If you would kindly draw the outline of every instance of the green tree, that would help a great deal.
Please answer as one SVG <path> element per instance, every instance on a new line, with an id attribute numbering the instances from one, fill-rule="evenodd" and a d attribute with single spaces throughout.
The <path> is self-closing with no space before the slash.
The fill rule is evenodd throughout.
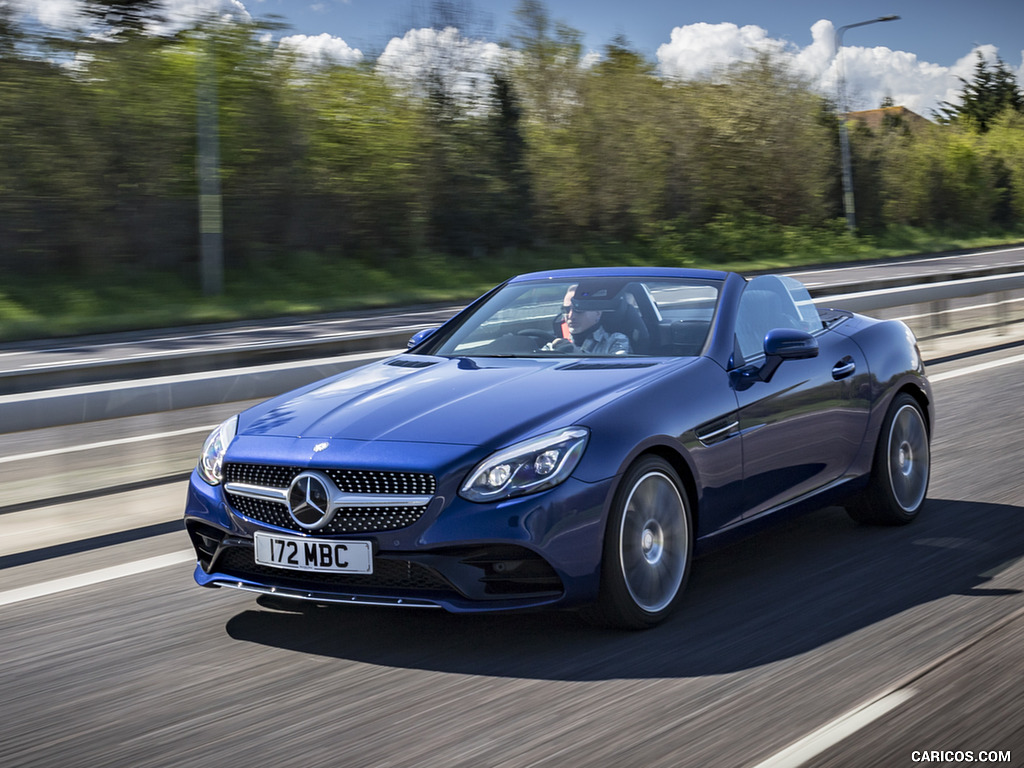
<path id="1" fill-rule="evenodd" d="M 164 4 L 163 0 L 84 0 L 84 12 L 105 34 L 113 38 L 121 38 L 143 34 L 149 27 L 165 22 L 166 18 L 163 14 Z"/>
<path id="2" fill-rule="evenodd" d="M 980 231 L 993 222 L 1000 198 L 994 167 L 978 134 L 970 130 L 937 126 L 931 130 L 900 140 L 889 147 L 881 176 L 884 192 L 884 215 L 887 223 L 941 229 L 958 229 L 975 232 Z"/>
<path id="3" fill-rule="evenodd" d="M 570 128 L 575 138 L 582 198 L 577 207 L 585 213 L 585 230 L 624 240 L 632 239 L 643 230 L 646 222 L 663 218 L 666 211 L 665 188 L 668 174 L 665 118 L 663 114 L 663 83 L 654 76 L 654 65 L 632 49 L 624 38 L 618 37 L 605 47 L 603 58 L 587 72 L 581 83 L 579 108 L 572 117 Z"/>
<path id="4" fill-rule="evenodd" d="M 509 77 L 505 72 L 498 70 L 493 73 L 493 98 L 495 103 L 490 116 L 490 130 L 494 140 L 495 149 L 493 159 L 499 192 L 496 208 L 496 233 L 504 245 L 522 247 L 530 243 L 533 224 L 533 213 L 531 199 L 531 184 L 527 163 L 528 148 L 523 130 L 523 111 Z"/>
<path id="5" fill-rule="evenodd" d="M 580 148 L 573 121 L 582 109 L 581 91 L 586 73 L 582 66 L 582 34 L 565 24 L 553 21 L 540 0 L 522 0 L 515 12 L 515 20 L 509 45 L 512 52 L 509 75 L 515 97 L 521 108 L 520 130 L 526 145 L 525 164 L 529 176 L 533 209 L 536 213 L 537 239 L 571 240 L 589 223 L 589 214 L 585 206 L 586 182 L 580 171 Z"/>
<path id="6" fill-rule="evenodd" d="M 998 56 L 992 69 L 979 50 L 974 75 L 970 81 L 959 78 L 963 86 L 958 104 L 944 102 L 936 115 L 942 122 L 967 121 L 981 132 L 986 132 L 998 115 L 1009 108 L 1017 112 L 1024 111 L 1024 98 L 1013 74 Z"/>
<path id="7" fill-rule="evenodd" d="M 306 247 L 321 247 L 332 240 L 348 251 L 372 253 L 411 253 L 426 244 L 428 203 L 424 188 L 422 163 L 424 137 L 422 108 L 367 67 L 332 67 L 290 87 L 293 111 L 302 125 L 299 134 L 304 150 L 300 159 L 303 178 L 309 179 L 309 187 L 289 205 L 289 217 L 297 204 L 314 215 L 301 228 L 321 233 L 317 243 L 309 243 Z"/>
<path id="8" fill-rule="evenodd" d="M 688 153 L 691 163 L 690 176 L 697 187 L 697 221 L 706 221 L 718 213 L 754 212 L 786 224 L 823 222 L 832 217 L 834 206 L 833 192 L 838 175 L 834 141 L 834 123 L 829 122 L 823 100 L 782 62 L 763 54 L 751 62 L 732 67 L 720 81 L 697 83 L 693 101 L 696 147 Z"/>
<path id="9" fill-rule="evenodd" d="M 1006 110 L 990 124 L 990 130 L 983 136 L 983 147 L 997 171 L 997 190 L 1002 194 L 998 217 L 1004 226 L 1015 227 L 1024 223 L 1024 113 L 1012 110 Z"/>

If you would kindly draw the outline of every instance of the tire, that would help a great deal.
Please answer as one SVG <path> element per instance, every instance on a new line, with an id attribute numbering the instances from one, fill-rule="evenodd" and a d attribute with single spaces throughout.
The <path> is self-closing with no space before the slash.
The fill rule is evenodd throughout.
<path id="1" fill-rule="evenodd" d="M 903 525 L 915 520 L 924 503 L 930 478 L 930 437 L 922 408 L 912 396 L 901 392 L 893 401 L 889 408 L 876 446 L 872 470 L 868 486 L 846 504 L 846 509 L 851 518 L 863 524 L 888 525 Z"/>
<path id="2" fill-rule="evenodd" d="M 615 494 L 606 530 L 601 570 L 601 583 L 598 603 L 584 611 L 584 618 L 599 625 L 628 629 L 645 629 L 659 624 L 670 614 L 678 602 L 689 576 L 693 552 L 693 529 L 688 496 L 677 473 L 669 463 L 659 457 L 649 456 L 640 459 L 626 472 Z"/>

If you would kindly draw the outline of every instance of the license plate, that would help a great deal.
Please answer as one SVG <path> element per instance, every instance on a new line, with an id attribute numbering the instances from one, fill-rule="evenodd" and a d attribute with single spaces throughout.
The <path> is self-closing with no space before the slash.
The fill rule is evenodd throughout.
<path id="1" fill-rule="evenodd" d="M 362 541 L 343 541 L 280 536 L 257 532 L 255 536 L 255 560 L 257 564 L 291 570 L 343 573 L 371 574 L 373 570 L 371 543 Z"/>

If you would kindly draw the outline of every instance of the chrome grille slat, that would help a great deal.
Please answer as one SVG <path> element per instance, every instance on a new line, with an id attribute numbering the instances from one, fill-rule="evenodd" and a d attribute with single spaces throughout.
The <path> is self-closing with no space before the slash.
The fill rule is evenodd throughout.
<path id="1" fill-rule="evenodd" d="M 382 532 L 408 527 L 420 519 L 436 489 L 436 480 L 432 475 L 425 473 L 327 468 L 317 468 L 327 474 L 345 496 L 346 506 L 339 507 L 328 524 L 314 532 L 319 535 L 331 535 Z M 298 524 L 289 512 L 286 501 L 288 489 L 294 479 L 307 468 L 302 467 L 228 463 L 224 466 L 225 496 L 232 507 L 243 515 L 258 522 L 289 530 L 311 533 Z"/>
<path id="2" fill-rule="evenodd" d="M 436 479 L 428 473 L 403 472 L 379 470 L 361 470 L 330 468 L 317 468 L 327 474 L 344 493 L 364 493 L 432 495 L 436 492 Z M 224 467 L 225 482 L 241 483 L 255 486 L 287 488 L 298 474 L 310 468 L 298 466 L 281 466 L 233 463 L 226 463 Z"/>

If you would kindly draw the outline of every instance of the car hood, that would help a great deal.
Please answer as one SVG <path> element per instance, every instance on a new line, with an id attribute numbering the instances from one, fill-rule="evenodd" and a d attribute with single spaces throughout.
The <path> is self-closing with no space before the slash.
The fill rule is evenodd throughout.
<path id="1" fill-rule="evenodd" d="M 433 358 L 420 356 L 402 356 L 356 369 L 294 394 L 286 394 L 246 412 L 239 426 L 241 435 L 304 438 L 344 438 L 350 440 L 438 443 L 474 446 L 498 446 L 513 438 L 546 428 L 576 424 L 602 405 L 687 362 L 682 359 L 638 360 Z"/>

